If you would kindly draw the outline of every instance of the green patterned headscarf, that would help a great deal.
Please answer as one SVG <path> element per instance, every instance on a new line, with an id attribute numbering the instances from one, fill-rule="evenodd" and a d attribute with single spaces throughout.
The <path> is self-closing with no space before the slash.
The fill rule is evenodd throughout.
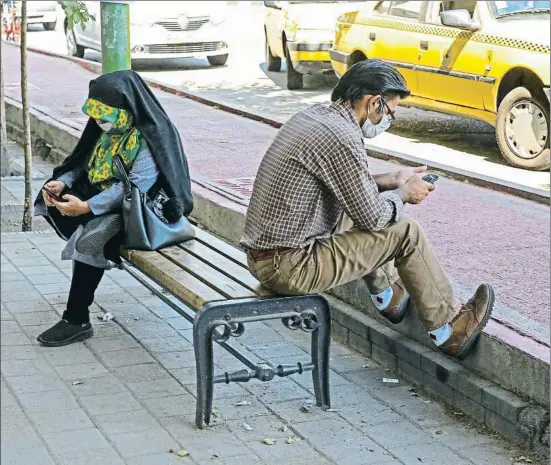
<path id="1" fill-rule="evenodd" d="M 128 171 L 141 149 L 147 145 L 145 139 L 133 124 L 133 117 L 128 111 L 111 107 L 93 99 L 88 99 L 82 107 L 83 112 L 92 118 L 112 123 L 112 128 L 107 132 L 103 132 L 95 146 L 88 164 L 88 179 L 91 184 L 98 187 L 102 190 L 109 188 L 120 177 L 115 174 L 116 169 L 113 165 L 113 157 L 118 155 Z"/>

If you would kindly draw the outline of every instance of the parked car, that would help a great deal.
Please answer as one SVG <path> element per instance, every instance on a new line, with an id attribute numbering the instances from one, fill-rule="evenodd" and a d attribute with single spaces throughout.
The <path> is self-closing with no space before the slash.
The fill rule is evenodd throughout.
<path id="1" fill-rule="evenodd" d="M 364 2 L 320 1 L 265 1 L 264 4 L 268 9 L 265 19 L 266 57 L 267 70 L 272 71 L 280 71 L 282 59 L 286 61 L 287 84 L 288 89 L 301 89 L 303 85 L 303 75 L 316 73 L 333 72 L 329 55 L 333 40 L 336 20 L 339 14 L 350 8 L 350 4 Z"/>
<path id="2" fill-rule="evenodd" d="M 351 66 L 361 60 L 376 58 L 382 59 L 396 66 L 406 79 L 413 95 L 403 103 L 416 107 L 479 119 L 495 126 L 497 142 L 504 158 L 513 166 L 535 170 L 550 169 L 549 133 L 550 111 L 550 1 L 374 1 L 360 9 L 339 16 L 331 59 L 337 75 L 341 75 Z"/>
<path id="3" fill-rule="evenodd" d="M 27 1 L 27 24 L 42 24 L 45 30 L 50 31 L 55 30 L 57 22 L 57 1 Z M 15 6 L 19 15 L 21 10 L 21 1 L 16 1 Z"/>
<path id="4" fill-rule="evenodd" d="M 207 58 L 212 66 L 224 66 L 228 60 L 229 50 L 224 24 L 226 17 L 226 8 L 213 2 L 195 1 L 142 1 L 130 3 L 130 23 L 131 57 L 132 61 L 143 60 L 161 60 L 192 57 Z M 65 30 L 69 55 L 82 58 L 86 48 L 101 51 L 101 26 L 100 1 L 85 1 L 88 10 L 97 20 L 88 22 L 84 29 L 78 24 L 69 30 L 66 19 Z"/>

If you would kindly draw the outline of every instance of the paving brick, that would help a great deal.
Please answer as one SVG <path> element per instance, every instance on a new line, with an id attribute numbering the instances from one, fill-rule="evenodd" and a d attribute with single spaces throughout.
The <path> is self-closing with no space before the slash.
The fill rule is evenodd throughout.
<path id="1" fill-rule="evenodd" d="M 425 373 L 423 380 L 423 389 L 427 392 L 436 396 L 449 404 L 453 403 L 455 392 L 451 387 L 437 379 Z"/>
<path id="2" fill-rule="evenodd" d="M 69 280 L 63 273 L 58 272 L 46 275 L 44 274 L 35 275 L 35 274 L 28 275 L 27 279 L 32 283 L 36 285 L 59 284 L 63 283 L 67 285 L 71 282 Z"/>
<path id="3" fill-rule="evenodd" d="M 312 399 L 312 394 L 300 386 L 289 379 L 285 379 L 278 382 L 256 383 L 247 385 L 245 389 L 257 396 L 259 400 L 266 404 L 271 404 L 283 401 L 298 399 Z"/>
<path id="4" fill-rule="evenodd" d="M 126 334 L 124 330 L 117 324 L 113 322 L 101 322 L 96 319 L 93 324 L 94 330 L 94 339 L 120 337 Z"/>
<path id="5" fill-rule="evenodd" d="M 451 374 L 448 384 L 455 390 L 460 392 L 465 396 L 474 400 L 479 403 L 482 403 L 482 394 L 484 389 L 495 385 L 493 383 L 485 379 L 479 377 L 467 370 L 462 370 Z"/>
<path id="6" fill-rule="evenodd" d="M 146 380 L 161 379 L 171 377 L 169 373 L 157 364 L 153 363 L 143 364 L 132 366 L 127 366 L 111 369 L 110 372 L 122 381 L 127 383 L 134 382 L 138 382 Z"/>
<path id="7" fill-rule="evenodd" d="M 6 428 L 1 431 L 1 439 L 0 437 L 2 454 L 3 455 L 4 451 L 16 449 L 20 450 L 37 447 L 42 445 L 41 441 L 28 421 L 25 419 L 27 421 L 17 424 L 17 428 Z M 3 462 L 3 456 L 2 458 L 2 464 Z"/>
<path id="8" fill-rule="evenodd" d="M 120 434 L 144 431 L 153 430 L 160 427 L 159 422 L 145 410 L 136 410 L 138 411 L 121 412 L 114 415 L 110 414 L 104 415 L 95 415 L 94 419 L 97 427 L 99 428 L 109 437 L 113 435 Z"/>
<path id="9" fill-rule="evenodd" d="M 17 395 L 22 407 L 29 412 L 50 411 L 74 409 L 79 407 L 71 392 L 65 389 L 61 390 L 40 392 L 36 393 L 29 393 Z"/>
<path id="10" fill-rule="evenodd" d="M 62 455 L 74 452 L 84 452 L 99 449 L 104 449 L 109 448 L 109 444 L 101 433 L 97 428 L 90 428 L 73 431 L 69 431 L 44 434 L 43 438 L 47 445 L 54 455 Z"/>
<path id="11" fill-rule="evenodd" d="M 401 463 L 391 456 L 386 450 L 379 446 L 374 442 L 365 437 L 350 440 L 342 439 L 336 442 L 331 442 L 315 446 L 319 451 L 338 464 L 347 465 L 397 465 Z"/>
<path id="12" fill-rule="evenodd" d="M 497 414 L 513 424 L 517 422 L 521 411 L 530 405 L 514 394 L 504 389 L 497 386 L 490 386 L 484 388 L 482 392 L 482 405 L 491 411 Z"/>
<path id="13" fill-rule="evenodd" d="M 156 323 L 148 321 L 139 321 L 130 323 L 140 323 L 138 324 L 127 325 L 127 328 L 137 339 L 141 340 L 143 338 L 154 338 L 173 337 L 178 335 L 177 331 L 173 328 L 167 324 L 163 322 Z"/>
<path id="14" fill-rule="evenodd" d="M 331 369 L 338 373 L 344 373 L 353 371 L 357 371 L 362 369 L 366 366 L 370 367 L 374 367 L 379 366 L 371 360 L 366 357 L 355 354 L 346 356 L 334 356 L 332 351 L 331 353 L 330 364 Z"/>
<path id="15" fill-rule="evenodd" d="M 19 325 L 16 321 L 4 321 L 0 327 L 0 334 L 4 335 L 5 334 L 21 333 L 22 331 Z"/>
<path id="16" fill-rule="evenodd" d="M 14 394 L 39 392 L 59 390 L 65 387 L 61 379 L 54 374 L 34 374 L 32 375 L 7 377 L 9 383 L 14 393 Z"/>
<path id="17" fill-rule="evenodd" d="M 29 260 L 28 264 L 21 261 L 17 261 L 16 259 L 11 261 L 18 265 L 19 270 L 22 274 L 26 276 L 39 275 L 50 275 L 58 273 L 59 271 L 55 266 L 51 265 L 45 265 L 29 266 L 31 261 L 34 262 L 34 260 Z"/>
<path id="18" fill-rule="evenodd" d="M 170 352 L 156 353 L 155 357 L 163 367 L 169 370 L 174 369 L 193 367 L 196 365 L 195 359 L 194 352 L 190 351 L 179 351 L 175 352 Z"/>
<path id="19" fill-rule="evenodd" d="M 42 358 L 35 358 L 37 359 L 23 360 L 6 360 L 2 359 L 1 368 L 2 374 L 7 377 L 14 376 L 23 376 L 39 374 L 55 374 L 54 370 L 48 362 Z"/>
<path id="20" fill-rule="evenodd" d="M 22 326 L 34 326 L 43 325 L 47 327 L 56 323 L 60 320 L 59 316 L 56 311 L 50 310 L 52 311 L 46 311 L 35 313 L 22 313 L 14 315 L 16 321 Z"/>
<path id="21" fill-rule="evenodd" d="M 70 385 L 71 391 L 79 398 L 92 395 L 97 395 L 114 393 L 127 392 L 125 387 L 118 378 L 110 374 L 103 376 L 91 378 L 82 380 L 82 384 L 76 385 Z"/>
<path id="22" fill-rule="evenodd" d="M 215 386 L 214 393 L 214 400 L 229 398 L 242 397 L 246 397 L 250 393 L 244 389 L 245 384 L 237 383 L 231 383 L 228 385 L 221 385 L 219 384 Z M 193 396 L 196 397 L 197 395 L 197 387 L 195 382 L 192 384 L 185 385 L 186 390 Z"/>
<path id="23" fill-rule="evenodd" d="M 283 464 L 288 465 L 311 464 L 322 465 L 331 464 L 327 460 L 304 441 L 297 442 L 289 445 L 284 441 L 277 441 L 273 446 L 267 446 L 261 441 L 253 441 L 246 444 L 248 448 L 252 450 L 253 453 L 257 455 L 268 465 L 279 465 Z"/>
<path id="24" fill-rule="evenodd" d="M 43 295 L 47 295 L 65 293 L 69 290 L 69 284 L 67 279 L 63 281 L 54 283 L 46 284 L 35 284 L 36 289 Z"/>
<path id="25" fill-rule="evenodd" d="M 377 345 L 381 348 L 392 354 L 396 354 L 396 341 L 400 340 L 403 336 L 395 331 L 377 322 L 373 322 L 369 335 L 370 339 L 373 343 Z"/>
<path id="26" fill-rule="evenodd" d="M 39 298 L 41 299 L 27 301 L 9 302 L 4 303 L 7 309 L 14 315 L 20 313 L 30 313 L 35 314 L 39 312 L 49 311 L 53 310 L 51 306 L 45 299 Z"/>
<path id="27" fill-rule="evenodd" d="M 29 281 L 25 280 L 16 280 L 18 281 L 13 281 L 9 282 L 9 288 L 10 291 L 20 291 L 23 295 L 26 291 L 31 290 L 35 290 L 33 286 Z M 8 285 L 6 285 L 5 288 L 6 290 L 8 287 Z"/>
<path id="28" fill-rule="evenodd" d="M 511 461 L 510 458 L 518 455 L 514 452 L 508 451 L 501 445 L 487 445 L 475 446 L 464 448 L 461 452 L 462 455 L 476 465 L 511 465 Z"/>
<path id="29" fill-rule="evenodd" d="M 10 334 L 2 334 L 1 341 L 3 346 L 12 346 L 29 345 L 33 344 L 29 338 L 23 333 L 12 333 Z M 3 320 L 2 325 L 3 325 L 7 322 Z"/>
<path id="30" fill-rule="evenodd" d="M 302 422 L 293 426 L 301 436 L 307 438 L 310 443 L 319 446 L 325 444 L 349 440 L 351 441 L 362 438 L 364 435 L 361 431 L 353 427 L 342 419 L 335 418 L 324 420 L 319 420 L 308 422 Z"/>
<path id="31" fill-rule="evenodd" d="M 91 363 L 86 363 L 71 365 L 57 366 L 55 369 L 61 379 L 68 381 L 81 380 L 101 376 L 107 374 L 108 370 L 101 364 L 97 362 L 93 362 Z"/>
<path id="32" fill-rule="evenodd" d="M 77 453 L 73 453 L 58 455 L 55 457 L 59 465 L 76 465 L 74 464 L 83 465 L 125 465 L 125 463 L 118 453 L 112 448 L 100 449 L 89 451 L 81 451 Z"/>
<path id="33" fill-rule="evenodd" d="M 145 399 L 141 403 L 157 418 L 168 417 L 177 415 L 186 416 L 194 415 L 195 411 L 195 399 L 188 393 L 179 395 L 167 397 Z"/>
<path id="34" fill-rule="evenodd" d="M 178 442 L 173 439 L 164 429 L 159 428 L 146 431 L 121 434 L 117 435 L 111 435 L 110 439 L 120 454 L 124 457 L 132 457 L 151 454 L 159 452 L 165 452 L 173 448 L 175 451 L 178 447 Z"/>
<path id="35" fill-rule="evenodd" d="M 460 456 L 453 451 L 442 445 L 436 444 L 431 444 L 424 447 L 418 445 L 402 448 L 393 448 L 392 453 L 400 459 L 404 465 L 417 465 L 421 463 L 426 464 L 440 465 L 442 464 L 465 465 L 471 465 L 470 461 Z"/>
<path id="36" fill-rule="evenodd" d="M 0 275 L 0 283 L 4 285 L 8 283 L 10 283 L 18 281 L 26 281 L 26 279 L 24 275 L 16 271 L 10 272 L 4 272 L 4 267 L 9 266 L 9 265 L 3 263 L 2 261 L 2 271 Z"/>
<path id="37" fill-rule="evenodd" d="M 402 377 L 414 383 L 419 384 L 423 384 L 423 377 L 424 373 L 420 369 L 404 360 L 405 359 L 397 358 L 397 374 Z"/>
<path id="38" fill-rule="evenodd" d="M 452 374 L 460 372 L 464 369 L 457 362 L 437 352 L 432 351 L 421 354 L 421 370 L 443 383 L 447 383 L 449 380 Z"/>
<path id="39" fill-rule="evenodd" d="M 154 354 L 168 352 L 175 352 L 192 351 L 194 350 L 193 346 L 189 341 L 185 339 L 180 335 L 166 338 L 151 338 L 141 339 L 140 342 L 145 347 Z"/>
<path id="40" fill-rule="evenodd" d="M 187 465 L 185 464 L 191 465 L 197 463 L 192 460 L 191 455 L 183 458 L 178 457 L 175 453 L 163 452 L 161 453 L 131 458 L 126 461 L 127 465 Z M 221 465 L 227 463 L 224 461 L 218 461 L 217 465 Z M 213 464 L 211 460 L 209 460 L 209 464 Z M 241 463 L 241 465 L 245 465 L 245 463 Z"/>
<path id="41" fill-rule="evenodd" d="M 89 429 L 94 428 L 94 425 L 83 410 L 79 408 L 77 409 L 54 411 L 32 412 L 28 414 L 31 420 L 40 434 L 47 434 L 56 432 L 71 431 L 81 429 Z"/>
<path id="42" fill-rule="evenodd" d="M 132 393 L 136 399 L 140 400 L 154 398 L 167 397 L 185 394 L 188 394 L 188 389 L 184 388 L 179 382 L 172 378 L 160 379 L 147 381 L 127 383 L 127 387 Z"/>
<path id="43" fill-rule="evenodd" d="M 5 361 L 22 360 L 29 360 L 38 358 L 39 356 L 35 347 L 36 346 L 2 346 L 0 350 L 0 358 L 3 364 Z"/>
<path id="44" fill-rule="evenodd" d="M 133 366 L 138 364 L 151 363 L 156 362 L 143 348 L 139 347 L 137 348 L 125 349 L 117 351 L 105 352 L 99 354 L 99 357 L 105 366 L 109 368 L 113 368 L 127 366 Z"/>
<path id="45" fill-rule="evenodd" d="M 486 409 L 485 412 L 485 417 L 484 421 L 485 425 L 495 431 L 497 431 L 504 435 L 509 440 L 515 441 L 520 444 L 530 445 L 533 440 L 533 432 L 529 430 L 524 430 L 518 422 L 512 423 L 500 415 Z"/>
<path id="46" fill-rule="evenodd" d="M 379 346 L 372 343 L 372 359 L 380 363 L 394 371 L 397 369 L 397 356 Z"/>
<path id="47" fill-rule="evenodd" d="M 56 465 L 45 447 L 39 446 L 30 448 L 22 449 L 6 450 L 2 449 L 1 457 L 2 465 Z"/>
<path id="48" fill-rule="evenodd" d="M 390 450 L 399 449 L 397 448 L 416 445 L 420 446 L 433 442 L 432 437 L 421 429 L 416 425 L 404 419 L 403 421 L 382 423 L 372 426 L 367 433 L 368 436 L 382 446 Z"/>
<path id="49" fill-rule="evenodd" d="M 344 344 L 348 344 L 349 340 L 349 329 L 339 324 L 333 324 L 331 329 L 331 333 L 332 339 L 339 342 L 340 343 Z"/>
<path id="50" fill-rule="evenodd" d="M 54 367 L 69 365 L 92 363 L 97 362 L 95 355 L 81 343 L 77 343 L 62 347 L 50 348 L 41 346 L 37 347 L 37 351 Z"/>
<path id="51" fill-rule="evenodd" d="M 112 414 L 137 410 L 141 409 L 140 404 L 127 392 L 118 392 L 120 393 L 115 393 L 96 395 L 81 397 L 80 402 L 90 415 Z"/>

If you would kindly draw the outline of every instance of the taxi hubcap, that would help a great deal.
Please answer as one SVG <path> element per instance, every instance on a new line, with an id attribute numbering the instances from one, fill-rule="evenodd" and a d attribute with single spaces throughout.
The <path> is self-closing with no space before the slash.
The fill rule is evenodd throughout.
<path id="1" fill-rule="evenodd" d="M 509 111 L 505 127 L 505 133 L 507 142 L 511 150 L 519 157 L 525 159 L 532 159 L 539 155 L 546 146 L 549 131 L 547 118 L 543 109 L 533 101 L 527 100 L 518 101 Z"/>

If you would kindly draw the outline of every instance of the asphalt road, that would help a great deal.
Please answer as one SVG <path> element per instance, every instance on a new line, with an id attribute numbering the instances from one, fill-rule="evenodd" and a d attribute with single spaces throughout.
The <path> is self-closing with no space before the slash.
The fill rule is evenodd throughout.
<path id="1" fill-rule="evenodd" d="M 226 25 L 231 52 L 226 66 L 217 68 L 210 66 L 206 60 L 192 59 L 165 61 L 158 63 L 141 63 L 135 67 L 143 75 L 174 86 L 178 86 L 214 101 L 239 107 L 250 111 L 282 121 L 310 104 L 329 101 L 331 91 L 337 80 L 334 75 L 306 76 L 304 91 L 287 91 L 285 72 L 268 72 L 265 67 L 263 22 L 265 10 L 262 6 L 252 6 L 244 4 L 229 8 L 229 16 Z M 432 151 L 441 149 L 441 161 L 446 163 L 446 157 L 451 160 L 450 149 L 456 159 L 454 163 L 468 170 L 469 163 L 483 161 L 495 165 L 495 172 L 508 171 L 511 179 L 511 168 L 505 168 L 506 163 L 502 158 L 496 144 L 493 127 L 481 122 L 416 109 L 400 107 L 397 113 L 397 119 L 389 132 L 402 137 L 415 144 L 426 144 Z M 60 9 L 57 30 L 49 32 L 44 31 L 40 25 L 30 27 L 29 46 L 61 54 L 67 54 L 63 25 L 63 13 Z M 526 184 L 548 189 L 548 180 L 543 173 L 533 173 L 515 169 L 512 177 L 532 177 Z M 95 61 L 101 61 L 101 53 L 87 50 L 84 58 Z M 465 163 L 460 162 L 464 153 Z"/>

